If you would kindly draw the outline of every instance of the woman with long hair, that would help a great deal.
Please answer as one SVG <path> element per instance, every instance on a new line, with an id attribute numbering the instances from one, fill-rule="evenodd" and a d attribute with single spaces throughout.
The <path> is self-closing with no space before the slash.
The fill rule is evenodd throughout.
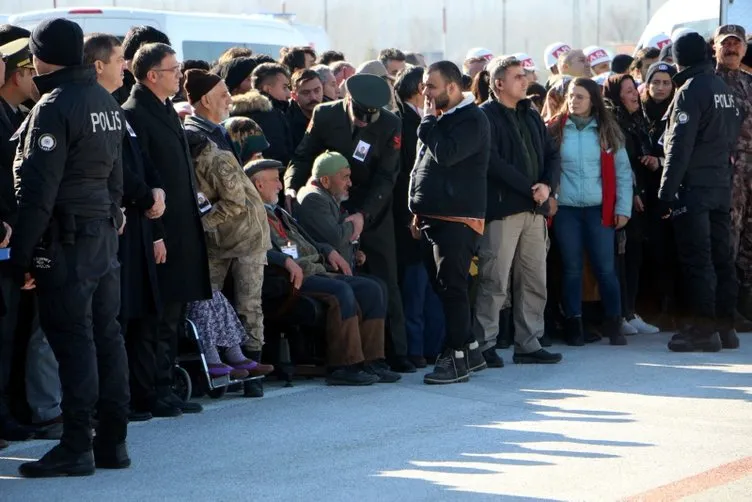
<path id="1" fill-rule="evenodd" d="M 484 69 L 474 76 L 471 91 L 475 99 L 475 104 L 480 105 L 488 100 L 490 92 L 490 81 L 489 72 Z"/>
<path id="2" fill-rule="evenodd" d="M 617 243 L 624 243 L 619 245 L 618 266 L 622 295 L 622 333 L 626 335 L 643 334 L 657 334 L 660 329 L 645 322 L 636 312 L 636 305 L 643 259 L 645 235 L 645 178 L 649 171 L 643 159 L 652 153 L 652 149 L 647 122 L 643 114 L 635 80 L 629 75 L 611 75 L 604 83 L 603 92 L 607 105 L 613 112 L 625 138 L 625 146 L 633 174 L 634 184 L 633 213 L 629 222 L 623 231 L 617 232 Z"/>
<path id="3" fill-rule="evenodd" d="M 620 288 L 615 268 L 615 230 L 623 228 L 630 219 L 632 204 L 632 177 L 623 134 L 613 115 L 606 109 L 599 84 L 587 78 L 576 78 L 569 86 L 565 99 L 566 107 L 549 122 L 550 131 L 560 145 L 561 161 L 561 179 L 558 197 L 559 210 L 554 219 L 553 228 L 559 245 L 563 264 L 563 292 L 562 296 L 567 342 L 571 345 L 583 345 L 582 302 L 583 258 L 586 250 L 598 283 L 605 316 L 603 330 L 612 345 L 626 345 L 626 338 L 619 332 L 622 318 Z"/>

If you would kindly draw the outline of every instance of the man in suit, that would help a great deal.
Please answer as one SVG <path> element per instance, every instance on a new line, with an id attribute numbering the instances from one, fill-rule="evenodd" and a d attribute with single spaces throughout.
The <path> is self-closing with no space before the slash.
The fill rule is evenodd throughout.
<path id="1" fill-rule="evenodd" d="M 208 259 L 198 203 L 195 176 L 185 132 L 169 98 L 179 91 L 180 66 L 176 59 L 174 50 L 166 44 L 144 44 L 136 53 L 132 67 L 138 83 L 133 87 L 130 98 L 123 106 L 128 123 L 132 127 L 147 161 L 156 167 L 169 201 L 169 208 L 163 213 L 165 255 L 157 269 L 162 307 L 162 313 L 159 332 L 158 364 L 152 413 L 174 416 L 184 413 L 196 413 L 202 411 L 200 404 L 185 402 L 171 391 L 173 365 L 177 350 L 178 329 L 183 321 L 185 303 L 211 298 Z"/>
<path id="2" fill-rule="evenodd" d="M 327 150 L 337 152 L 351 160 L 352 189 L 349 199 L 342 205 L 353 217 L 354 225 L 364 229 L 360 240 L 363 251 L 369 256 L 366 271 L 384 281 L 388 288 L 388 308 L 393 356 L 390 362 L 394 370 L 402 372 L 415 372 L 415 366 L 408 360 L 404 317 L 397 277 L 397 266 L 394 224 L 391 204 L 395 181 L 399 172 L 399 157 L 402 140 L 400 119 L 384 108 L 391 102 L 392 90 L 384 80 L 376 76 L 361 74 L 346 80 L 347 95 L 345 99 L 319 105 L 314 111 L 303 140 L 297 148 L 285 175 L 285 194 L 291 202 L 310 177 L 313 163 L 317 156 Z"/>

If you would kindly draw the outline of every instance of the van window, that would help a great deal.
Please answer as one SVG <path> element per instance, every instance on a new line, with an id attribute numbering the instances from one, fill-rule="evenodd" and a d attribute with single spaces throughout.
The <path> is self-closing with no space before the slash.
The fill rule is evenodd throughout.
<path id="1" fill-rule="evenodd" d="M 265 54 L 278 60 L 282 46 L 264 44 L 233 42 L 184 41 L 182 47 L 183 60 L 203 60 L 211 63 L 217 60 L 222 53 L 233 47 L 244 47 L 252 50 L 254 54 Z"/>

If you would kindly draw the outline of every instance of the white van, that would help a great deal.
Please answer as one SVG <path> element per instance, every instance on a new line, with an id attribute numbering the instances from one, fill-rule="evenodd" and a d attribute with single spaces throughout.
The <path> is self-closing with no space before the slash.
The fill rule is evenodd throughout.
<path id="1" fill-rule="evenodd" d="M 136 9 L 103 7 L 99 8 L 61 8 L 29 12 L 11 16 L 8 22 L 30 30 L 44 19 L 60 17 L 69 19 L 79 24 L 85 33 L 107 33 L 122 38 L 133 25 L 150 25 L 167 34 L 179 60 L 197 59 L 212 62 L 228 48 L 239 46 L 249 48 L 255 53 L 262 53 L 277 59 L 281 48 L 285 46 L 308 46 L 308 40 L 297 30 L 289 24 L 264 16 L 242 15 L 224 15 L 204 13 L 190 13 Z"/>

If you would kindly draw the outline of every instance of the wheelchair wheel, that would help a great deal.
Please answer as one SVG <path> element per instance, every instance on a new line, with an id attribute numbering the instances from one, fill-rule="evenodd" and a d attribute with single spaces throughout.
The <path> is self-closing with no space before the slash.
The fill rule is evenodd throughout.
<path id="1" fill-rule="evenodd" d="M 208 390 L 207 393 L 210 398 L 215 399 L 219 399 L 223 397 L 226 393 L 227 391 L 227 387 L 219 387 L 217 388 Z"/>
<path id="2" fill-rule="evenodd" d="M 183 368 L 176 365 L 173 371 L 174 383 L 173 385 L 175 394 L 184 401 L 188 401 L 192 395 L 192 382 L 189 373 Z"/>

